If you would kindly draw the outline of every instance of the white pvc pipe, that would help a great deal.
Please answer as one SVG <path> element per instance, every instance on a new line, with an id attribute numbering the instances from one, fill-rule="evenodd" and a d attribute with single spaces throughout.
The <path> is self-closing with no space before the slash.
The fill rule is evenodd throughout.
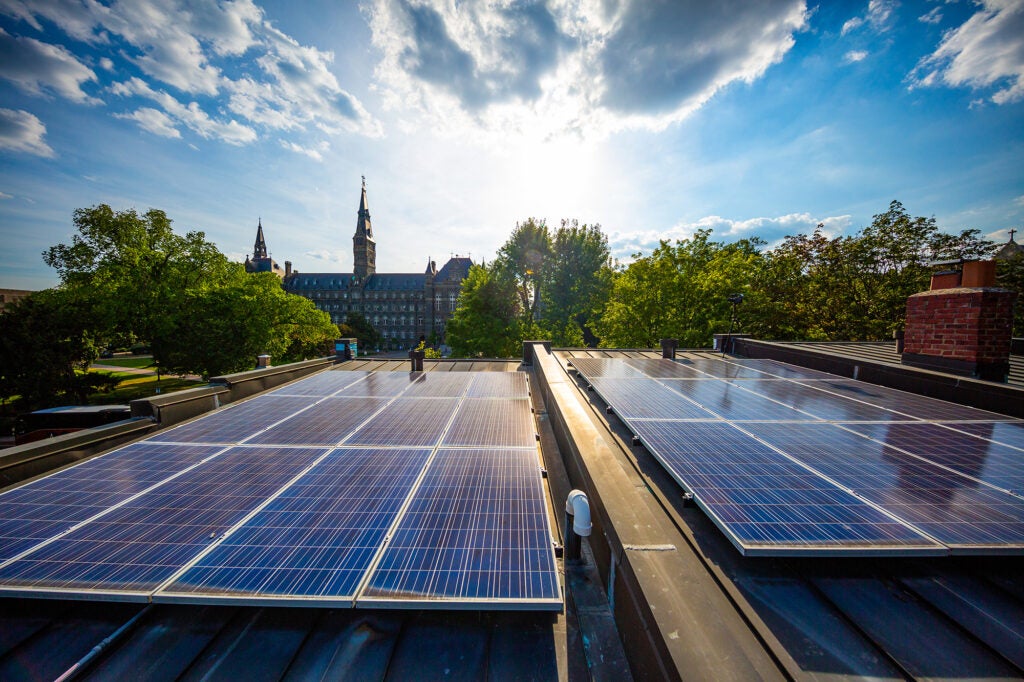
<path id="1" fill-rule="evenodd" d="M 569 494 L 566 501 L 566 512 L 573 516 L 573 531 L 578 535 L 582 537 L 588 537 L 591 533 L 592 525 L 588 499 L 586 493 L 577 489 L 573 489 Z"/>

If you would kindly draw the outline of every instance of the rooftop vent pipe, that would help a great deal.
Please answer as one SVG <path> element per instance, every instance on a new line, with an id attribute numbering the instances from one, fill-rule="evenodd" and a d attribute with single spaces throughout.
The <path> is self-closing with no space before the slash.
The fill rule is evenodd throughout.
<path id="1" fill-rule="evenodd" d="M 581 555 L 581 536 L 590 536 L 592 527 L 589 503 L 586 493 L 575 488 L 569 494 L 566 501 L 566 509 L 565 530 L 566 528 L 565 556 L 567 560 L 579 560 Z"/>

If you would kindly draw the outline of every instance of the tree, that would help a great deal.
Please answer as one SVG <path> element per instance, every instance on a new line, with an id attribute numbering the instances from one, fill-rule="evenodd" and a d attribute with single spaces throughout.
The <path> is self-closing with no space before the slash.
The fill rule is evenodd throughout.
<path id="1" fill-rule="evenodd" d="M 517 305 L 519 301 L 516 282 L 506 269 L 495 263 L 488 267 L 473 264 L 467 277 L 463 282 L 456 309 L 447 326 L 447 340 L 455 357 L 513 357 L 520 354 L 524 329 L 531 329 L 530 324 L 524 323 Z"/>
<path id="2" fill-rule="evenodd" d="M 1009 259 L 997 261 L 997 285 L 1015 291 L 1017 295 L 1014 305 L 1014 320 L 1012 333 L 1014 337 L 1024 337 L 1024 252 L 1019 252 Z"/>
<path id="3" fill-rule="evenodd" d="M 357 338 L 360 345 L 367 350 L 378 347 L 382 340 L 381 335 L 365 317 L 362 313 L 356 312 L 350 312 L 347 316 L 345 323 L 339 325 L 339 333 L 342 338 Z"/>
<path id="4" fill-rule="evenodd" d="M 551 257 L 551 238 L 545 221 L 530 218 L 522 223 L 518 223 L 506 243 L 497 252 L 496 266 L 505 271 L 503 279 L 507 278 L 513 283 L 519 306 L 519 312 L 524 324 L 534 319 L 539 307 L 541 291 L 540 286 L 545 268 Z"/>
<path id="5" fill-rule="evenodd" d="M 611 289 L 612 271 L 608 242 L 599 225 L 580 225 L 578 220 L 564 220 L 553 236 L 548 264 L 540 278 L 541 301 L 540 324 L 557 346 L 597 345 L 591 326 L 596 317 L 605 306 Z"/>

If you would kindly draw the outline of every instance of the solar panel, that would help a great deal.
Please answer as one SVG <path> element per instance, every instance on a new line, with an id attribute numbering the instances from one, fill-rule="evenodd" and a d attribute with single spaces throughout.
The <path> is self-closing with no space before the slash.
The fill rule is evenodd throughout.
<path id="1" fill-rule="evenodd" d="M 281 396 L 267 395 L 253 398 L 237 404 L 233 404 L 197 419 L 159 433 L 151 439 L 165 442 L 194 443 L 236 443 L 252 436 L 275 423 L 313 405 L 318 399 L 313 396 Z"/>
<path id="2" fill-rule="evenodd" d="M 979 484 L 977 480 L 950 472 L 930 463 L 830 424 L 762 424 L 745 425 L 751 433 L 778 448 L 844 487 L 917 528 L 948 547 L 961 550 L 1006 548 L 1011 547 L 1024 548 L 1024 500 Z"/>
<path id="3" fill-rule="evenodd" d="M 628 419 L 637 418 L 703 419 L 715 418 L 713 414 L 656 381 L 649 378 L 628 378 L 622 379 L 599 377 L 592 379 L 594 387 L 605 401 L 610 406 L 621 416 Z"/>
<path id="4" fill-rule="evenodd" d="M 589 378 L 604 377 L 633 378 L 643 378 L 647 376 L 641 371 L 625 364 L 622 360 L 605 358 L 572 358 L 571 362 L 574 367 Z"/>
<path id="5" fill-rule="evenodd" d="M 964 424 L 946 425 L 934 423 L 899 423 L 895 424 L 847 424 L 845 428 L 940 465 L 964 475 L 1024 496 L 1024 450 L 982 438 L 962 431 Z M 972 428 L 987 426 L 991 430 L 1010 425 L 1005 423 L 969 424 Z"/>
<path id="6" fill-rule="evenodd" d="M 59 534 L 109 508 L 120 503 L 221 450 L 213 446 L 172 446 L 137 443 L 89 460 L 6 492 L 0 496 L 0 562 L 6 561 L 23 551 Z"/>
<path id="7" fill-rule="evenodd" d="M 535 428 L 529 400 L 525 399 L 499 400 L 478 399 L 463 401 L 443 441 L 443 446 L 514 447 L 535 447 Z"/>
<path id="8" fill-rule="evenodd" d="M 769 554 L 810 553 L 1024 553 L 1024 422 L 985 411 L 764 360 L 732 361 L 699 358 L 682 366 L 722 380 L 673 378 L 672 360 L 619 359 L 628 368 L 649 372 L 649 378 L 617 378 L 612 358 L 602 361 L 593 377 L 579 370 L 655 456 L 742 551 Z M 686 403 L 666 403 L 665 389 L 684 398 Z"/>
<path id="9" fill-rule="evenodd" d="M 690 379 L 703 378 L 710 378 L 708 375 L 686 364 L 665 359 L 643 358 L 630 358 L 623 361 L 629 366 L 642 372 L 644 376 L 655 378 L 686 378 Z"/>
<path id="10" fill-rule="evenodd" d="M 498 450 L 440 449 L 427 470 L 425 476 L 371 575 L 366 588 L 358 599 L 358 605 L 389 606 L 432 603 L 488 604 L 494 606 L 561 609 L 561 600 L 536 450 Z"/>
<path id="11" fill-rule="evenodd" d="M 11 590 L 115 592 L 143 597 L 188 563 L 226 531 L 325 451 L 312 449 L 281 449 L 236 447 L 165 483 L 157 489 L 111 510 L 101 517 L 39 547 L 21 558 L 0 567 L 0 590 Z"/>
<path id="12" fill-rule="evenodd" d="M 258 602 L 270 599 L 303 598 L 330 599 L 344 605 L 351 605 L 359 585 L 432 450 L 370 449 L 341 449 L 333 450 L 324 460 L 245 523 L 155 596 L 157 601 L 228 598 Z"/>
<path id="13" fill-rule="evenodd" d="M 354 603 L 391 537 L 419 495 L 431 500 L 428 465 L 456 461 L 474 490 L 498 496 L 509 519 L 483 518 L 486 545 L 473 544 L 474 560 L 494 567 L 487 576 L 451 565 L 435 591 L 404 597 L 393 592 L 370 603 L 395 605 L 404 599 L 423 607 L 559 609 L 561 603 L 548 519 L 528 397 L 528 387 L 525 374 L 506 379 L 468 372 L 449 375 L 431 373 L 357 374 L 349 381 L 315 375 L 286 387 L 287 392 L 255 397 L 0 495 L 0 592 L 23 595 L 73 595 L 104 599 L 287 604 L 292 601 L 330 606 Z M 455 528 L 466 519 L 445 517 L 442 509 L 432 522 Z M 421 537 L 418 552 L 445 551 L 447 539 L 432 550 Z M 451 580 L 478 586 L 460 593 Z M 440 447 L 445 434 L 453 446 Z M 491 537 L 504 528 L 511 534 Z"/>
<path id="14" fill-rule="evenodd" d="M 295 445 L 336 445 L 389 402 L 387 399 L 367 398 L 357 400 L 331 397 L 307 409 L 246 440 L 246 444 Z"/>
<path id="15" fill-rule="evenodd" d="M 301 379 L 271 392 L 270 395 L 286 395 L 326 397 L 366 377 L 369 372 L 357 371 L 333 371 L 329 370 L 312 376 Z"/>
<path id="16" fill-rule="evenodd" d="M 838 553 L 851 549 L 884 553 L 914 549 L 934 552 L 941 549 L 938 544 L 796 463 L 725 422 L 685 422 L 634 420 L 631 424 L 649 450 L 744 552 L 753 554 L 765 549 L 772 551 L 832 551 Z"/>
<path id="17" fill-rule="evenodd" d="M 475 373 L 475 377 L 468 393 L 468 398 L 525 398 L 529 396 L 528 382 L 525 374 L 517 372 L 483 372 Z"/>
<path id="18" fill-rule="evenodd" d="M 372 421 L 356 431 L 344 441 L 344 445 L 386 445 L 402 447 L 432 446 L 436 444 L 459 404 L 459 400 L 452 398 L 399 398 L 390 404 L 375 417 Z"/>

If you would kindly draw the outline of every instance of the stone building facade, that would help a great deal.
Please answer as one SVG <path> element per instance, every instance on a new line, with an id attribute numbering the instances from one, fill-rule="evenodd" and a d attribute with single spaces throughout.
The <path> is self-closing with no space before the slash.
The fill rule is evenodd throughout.
<path id="1" fill-rule="evenodd" d="M 352 312 L 361 313 L 383 337 L 382 349 L 399 350 L 414 348 L 423 337 L 430 344 L 444 345 L 446 324 L 455 309 L 462 282 L 468 274 L 472 261 L 467 257 L 453 256 L 439 269 L 431 259 L 422 273 L 378 273 L 375 268 L 376 249 L 364 180 L 362 188 L 355 233 L 353 237 L 354 273 L 309 273 L 293 271 L 289 261 L 285 262 L 283 285 L 288 292 L 308 298 L 321 310 L 327 312 L 335 323 L 344 323 Z M 260 225 L 256 245 L 257 253 L 249 263 L 262 263 L 267 258 Z"/>

